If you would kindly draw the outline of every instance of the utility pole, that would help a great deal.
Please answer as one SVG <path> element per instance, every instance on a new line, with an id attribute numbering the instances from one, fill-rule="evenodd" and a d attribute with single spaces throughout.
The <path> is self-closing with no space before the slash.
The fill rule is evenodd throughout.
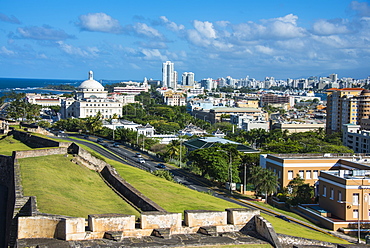
<path id="1" fill-rule="evenodd" d="M 246 183 L 246 164 L 244 164 L 244 183 L 243 192 L 244 190 L 243 194 L 245 194 L 247 186 Z"/>

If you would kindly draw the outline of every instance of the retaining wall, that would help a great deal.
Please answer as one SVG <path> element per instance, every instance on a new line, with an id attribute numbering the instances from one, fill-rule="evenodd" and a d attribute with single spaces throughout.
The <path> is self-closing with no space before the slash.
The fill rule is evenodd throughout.
<path id="1" fill-rule="evenodd" d="M 157 204 L 145 196 L 136 189 L 131 185 L 123 180 L 110 166 L 105 166 L 101 172 L 100 172 L 104 179 L 111 185 L 121 194 L 126 198 L 132 203 L 143 211 L 160 211 L 165 212 L 165 210 Z"/>
<path id="2" fill-rule="evenodd" d="M 34 135 L 31 134 L 33 133 L 25 132 L 26 131 L 13 130 L 12 133 L 14 137 L 15 138 L 22 141 L 23 142 L 31 147 L 35 148 L 50 147 L 69 147 L 71 144 L 71 142 L 60 142 Z"/>
<path id="3" fill-rule="evenodd" d="M 281 248 L 283 247 L 280 242 L 275 231 L 270 223 L 262 217 L 260 216 L 256 216 L 255 219 L 255 223 L 257 232 L 267 240 L 275 247 L 277 248 Z"/>
<path id="4" fill-rule="evenodd" d="M 85 150 L 73 142 L 68 148 L 69 152 L 75 155 L 75 159 L 74 157 L 75 162 L 82 164 L 88 168 L 99 172 L 105 167 L 110 165 L 104 161 L 91 155 L 91 153 Z"/>
<path id="5" fill-rule="evenodd" d="M 174 234 L 190 234 L 194 233 L 212 231 L 204 234 L 211 235 L 217 235 L 223 232 L 233 232 L 240 231 L 247 223 L 243 223 L 240 225 L 234 225 L 227 222 L 228 216 L 224 215 L 225 212 L 228 215 L 238 215 L 243 210 L 238 211 L 219 211 L 222 215 L 222 225 L 214 226 L 200 226 L 196 223 L 186 225 L 182 227 L 181 213 L 155 212 L 146 212 L 141 214 L 140 221 L 140 228 L 135 228 L 135 215 L 109 214 L 88 215 L 88 226 L 85 227 L 85 222 L 84 218 L 76 218 L 54 215 L 41 215 L 26 217 L 19 217 L 18 239 L 33 238 L 57 238 L 65 240 L 76 240 L 99 239 L 104 238 L 109 233 L 118 233 L 123 238 L 128 238 L 132 237 L 139 238 L 146 236 L 157 235 L 168 237 Z M 203 219 L 205 223 L 217 223 L 220 219 L 220 215 L 216 215 L 217 211 L 199 211 L 196 213 L 199 218 Z M 257 213 L 253 210 L 244 209 L 244 212 L 251 212 L 247 214 Z M 228 217 L 236 220 L 238 216 Z"/>
<path id="6" fill-rule="evenodd" d="M 63 154 L 67 154 L 68 152 L 68 148 L 66 147 L 57 147 L 55 148 L 48 148 L 36 150 L 17 151 L 13 151 L 13 155 L 12 156 L 14 159 L 18 159 L 31 157 L 35 157 L 52 155 Z"/>
<path id="7" fill-rule="evenodd" d="M 0 247 L 6 247 L 9 241 L 14 208 L 16 196 L 15 193 L 14 170 L 14 162 L 12 157 L 0 155 Z"/>

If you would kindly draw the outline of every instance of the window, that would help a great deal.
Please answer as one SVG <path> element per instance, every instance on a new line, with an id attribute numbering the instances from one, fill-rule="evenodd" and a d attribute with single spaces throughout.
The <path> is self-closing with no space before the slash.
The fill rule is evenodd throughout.
<path id="1" fill-rule="evenodd" d="M 353 205 L 359 205 L 359 193 L 353 193 L 353 197 L 352 201 Z"/>
<path id="2" fill-rule="evenodd" d="M 324 184 L 323 189 L 323 197 L 326 197 L 326 186 Z"/>
<path id="3" fill-rule="evenodd" d="M 318 179 L 318 170 L 314 170 L 313 173 L 313 179 Z"/>
<path id="4" fill-rule="evenodd" d="M 341 202 L 342 200 L 342 195 L 341 191 L 338 191 L 338 202 Z"/>
<path id="5" fill-rule="evenodd" d="M 293 170 L 289 170 L 288 173 L 288 180 L 292 180 L 293 178 Z"/>
<path id="6" fill-rule="evenodd" d="M 359 215 L 358 213 L 358 209 L 354 209 L 353 212 L 353 218 L 358 219 Z"/>
<path id="7" fill-rule="evenodd" d="M 311 170 L 307 170 L 306 173 L 306 179 L 311 179 Z"/>
<path id="8" fill-rule="evenodd" d="M 330 199 L 333 200 L 334 198 L 334 190 L 335 189 L 331 188 L 330 193 Z"/>
<path id="9" fill-rule="evenodd" d="M 299 174 L 300 178 L 304 179 L 304 170 L 299 170 Z"/>

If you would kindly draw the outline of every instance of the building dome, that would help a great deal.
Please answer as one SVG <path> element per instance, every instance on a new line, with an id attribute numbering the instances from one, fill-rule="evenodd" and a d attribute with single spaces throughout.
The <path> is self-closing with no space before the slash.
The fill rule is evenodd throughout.
<path id="1" fill-rule="evenodd" d="M 91 71 L 89 71 L 89 79 L 82 82 L 80 86 L 77 88 L 81 90 L 88 89 L 104 90 L 104 86 L 97 81 L 93 79 L 93 72 Z"/>

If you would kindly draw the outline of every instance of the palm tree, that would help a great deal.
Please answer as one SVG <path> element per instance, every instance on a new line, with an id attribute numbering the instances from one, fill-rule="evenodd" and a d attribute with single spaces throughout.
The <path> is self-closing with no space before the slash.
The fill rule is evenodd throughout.
<path id="1" fill-rule="evenodd" d="M 253 184 L 254 184 L 255 188 L 257 194 L 265 193 L 266 197 L 275 192 L 278 186 L 279 186 L 278 179 L 278 178 L 273 171 L 263 168 L 259 166 L 255 166 L 251 168 L 251 175 L 250 179 Z"/>

